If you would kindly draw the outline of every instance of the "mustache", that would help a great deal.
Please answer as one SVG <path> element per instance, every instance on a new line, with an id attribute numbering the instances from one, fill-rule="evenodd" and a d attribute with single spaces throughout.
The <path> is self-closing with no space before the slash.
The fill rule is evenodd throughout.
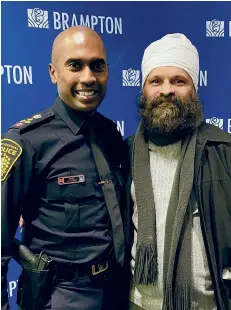
<path id="1" fill-rule="evenodd" d="M 152 100 L 152 104 L 153 106 L 157 106 L 163 103 L 167 102 L 172 103 L 178 105 L 179 105 L 179 101 L 181 103 L 182 100 L 173 95 L 170 95 L 166 96 L 160 96 L 154 100 Z"/>

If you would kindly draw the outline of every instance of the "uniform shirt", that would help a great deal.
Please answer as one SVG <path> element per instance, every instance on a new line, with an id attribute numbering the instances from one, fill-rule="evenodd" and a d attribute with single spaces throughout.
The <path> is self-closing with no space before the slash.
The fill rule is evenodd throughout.
<path id="1" fill-rule="evenodd" d="M 10 249 L 9 245 L 17 229 L 20 213 L 26 221 L 25 232 L 25 242 L 34 253 L 39 253 L 43 250 L 55 261 L 67 263 L 95 263 L 107 259 L 113 247 L 112 234 L 110 220 L 94 159 L 91 151 L 86 123 L 90 120 L 95 132 L 101 141 L 104 153 L 111 170 L 111 178 L 114 184 L 119 202 L 120 204 L 120 194 L 123 183 L 121 172 L 123 142 L 115 124 L 101 115 L 97 112 L 89 118 L 85 113 L 78 113 L 71 109 L 58 97 L 54 105 L 42 113 L 20 122 L 10 129 L 2 141 L 2 148 L 4 148 L 4 160 L 6 167 L 3 172 L 2 193 L 2 257 L 3 277 L 7 271 L 7 264 L 10 257 Z M 20 156 L 14 147 L 22 150 Z M 10 170 L 10 165 L 17 159 Z"/>

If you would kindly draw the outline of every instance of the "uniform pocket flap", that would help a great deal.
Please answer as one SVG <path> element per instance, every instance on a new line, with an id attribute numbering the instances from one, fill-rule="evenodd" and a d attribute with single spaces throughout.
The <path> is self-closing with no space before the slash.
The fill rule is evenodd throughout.
<path id="1" fill-rule="evenodd" d="M 47 199 L 50 200 L 76 201 L 74 200 L 78 199 L 83 199 L 86 197 L 94 196 L 95 194 L 94 188 L 93 181 L 92 179 L 87 179 L 83 182 L 78 183 L 62 184 L 63 185 L 58 184 L 58 180 L 56 179 L 57 180 L 48 183 L 46 192 L 47 194 Z"/>

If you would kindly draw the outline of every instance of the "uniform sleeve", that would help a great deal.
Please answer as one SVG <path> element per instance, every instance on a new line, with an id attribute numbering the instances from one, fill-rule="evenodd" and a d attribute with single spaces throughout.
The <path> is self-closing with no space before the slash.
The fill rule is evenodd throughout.
<path id="1" fill-rule="evenodd" d="M 31 186 L 35 172 L 34 165 L 35 152 L 31 145 L 26 140 L 25 141 L 17 130 L 11 130 L 1 139 L 1 232 L 2 236 L 1 245 L 1 264 L 2 306 L 2 310 L 9 309 L 7 290 L 7 281 L 6 277 L 8 269 L 8 264 L 11 257 L 11 248 L 10 244 L 13 239 L 17 229 L 20 217 L 27 204 L 29 197 L 32 197 Z"/>

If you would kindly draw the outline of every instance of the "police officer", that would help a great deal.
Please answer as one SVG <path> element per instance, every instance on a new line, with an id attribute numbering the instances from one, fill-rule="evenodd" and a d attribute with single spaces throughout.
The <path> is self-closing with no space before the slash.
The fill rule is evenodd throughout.
<path id="1" fill-rule="evenodd" d="M 19 122 L 12 126 L 2 139 L 2 309 L 9 309 L 6 287 L 7 266 L 11 256 L 10 244 L 14 236 L 21 213 L 25 222 L 24 242 L 34 254 L 38 254 L 43 250 L 55 263 L 52 293 L 44 296 L 44 309 L 67 310 L 79 310 L 122 309 L 122 293 L 123 288 L 122 271 L 125 245 L 122 222 L 123 160 L 124 156 L 122 138 L 113 122 L 101 115 L 96 110 L 105 96 L 108 73 L 105 49 L 102 41 L 98 34 L 90 28 L 77 26 L 66 29 L 56 37 L 52 50 L 52 63 L 48 66 L 52 83 L 57 84 L 58 95 L 53 106 L 44 111 Z"/>

